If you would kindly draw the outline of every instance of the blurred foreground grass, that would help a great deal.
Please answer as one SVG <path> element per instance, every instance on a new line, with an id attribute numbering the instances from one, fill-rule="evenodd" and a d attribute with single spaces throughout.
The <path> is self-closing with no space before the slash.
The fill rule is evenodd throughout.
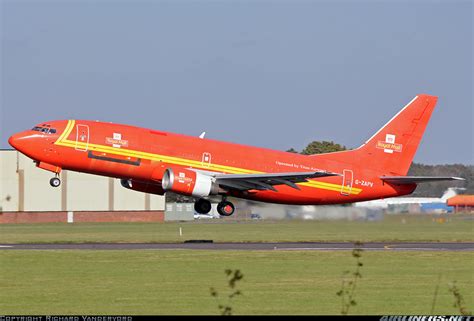
<path id="1" fill-rule="evenodd" d="M 355 261 L 350 251 L 221 251 L 155 250 L 109 251 L 67 250 L 51 251 L 25 250 L 19 251 L 0 251 L 0 311 L 4 314 L 78 314 L 218 314 L 217 302 L 210 294 L 210 286 L 222 293 L 227 292 L 225 269 L 239 269 L 245 275 L 238 285 L 243 294 L 231 302 L 235 314 L 341 314 L 341 300 L 335 293 L 340 289 L 343 270 L 354 270 Z M 438 291 L 434 314 L 448 315 L 460 313 L 453 305 L 454 299 L 449 290 L 449 283 L 455 280 L 469 311 L 474 311 L 473 252 L 433 252 L 363 251 L 361 260 L 364 264 L 361 269 L 362 277 L 358 283 L 355 297 L 357 305 L 350 308 L 350 314 L 376 314 L 381 315 L 430 314 L 436 286 Z"/>

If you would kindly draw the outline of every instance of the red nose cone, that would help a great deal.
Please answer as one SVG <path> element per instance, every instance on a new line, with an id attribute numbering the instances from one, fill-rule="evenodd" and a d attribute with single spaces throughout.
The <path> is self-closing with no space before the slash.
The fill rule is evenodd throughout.
<path id="1" fill-rule="evenodd" d="M 17 150 L 23 152 L 28 135 L 22 132 L 23 133 L 18 133 L 11 136 L 8 141 L 10 145 L 16 149 Z"/>
<path id="2" fill-rule="evenodd" d="M 19 149 L 17 148 L 18 146 L 18 136 L 16 135 L 12 135 L 9 139 L 8 141 L 10 145 L 16 149 Z"/>

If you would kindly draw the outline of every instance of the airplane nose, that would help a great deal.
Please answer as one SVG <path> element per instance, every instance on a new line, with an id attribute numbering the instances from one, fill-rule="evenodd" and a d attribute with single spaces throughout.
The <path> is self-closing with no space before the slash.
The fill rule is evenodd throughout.
<path id="1" fill-rule="evenodd" d="M 8 139 L 8 143 L 13 147 L 16 149 L 17 145 L 17 140 L 18 140 L 16 136 L 17 135 L 13 135 Z"/>
<path id="2" fill-rule="evenodd" d="M 11 146 L 17 150 L 21 150 L 22 143 L 23 141 L 24 135 L 20 134 L 15 134 L 10 137 L 8 141 Z"/>

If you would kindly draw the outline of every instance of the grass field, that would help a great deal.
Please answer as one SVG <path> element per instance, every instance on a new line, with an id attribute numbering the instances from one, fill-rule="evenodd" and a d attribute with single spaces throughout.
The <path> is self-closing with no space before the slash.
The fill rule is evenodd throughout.
<path id="1" fill-rule="evenodd" d="M 143 243 L 156 242 L 181 242 L 188 239 L 211 239 L 217 242 L 262 242 L 345 241 L 349 242 L 360 241 L 364 242 L 375 241 L 425 241 L 448 242 L 465 242 L 474 241 L 474 220 L 468 216 L 451 216 L 447 221 L 440 223 L 437 216 L 423 215 L 395 215 L 385 216 L 384 220 L 375 222 L 345 221 L 232 221 L 211 220 L 196 222 L 166 223 L 81 223 L 20 224 L 0 225 L 0 243 L 41 243 L 128 242 Z M 183 228 L 183 236 L 179 236 L 179 227 Z"/>
<path id="2" fill-rule="evenodd" d="M 225 268 L 240 269 L 245 277 L 237 286 L 244 294 L 231 304 L 236 314 L 340 314 L 340 299 L 335 294 L 340 289 L 342 272 L 346 270 L 354 270 L 355 260 L 349 251 L 330 252 L 310 251 L 160 251 L 146 250 L 121 251 L 0 251 L 0 314 L 219 314 L 216 300 L 210 296 L 209 288 L 214 287 L 222 294 L 227 293 Z M 350 310 L 350 314 L 430 314 L 435 290 L 439 286 L 434 314 L 456 314 L 460 312 L 453 307 L 454 297 L 448 290 L 448 283 L 455 280 L 469 310 L 474 311 L 474 291 L 473 274 L 474 252 L 368 252 L 362 252 L 362 276 L 355 295 L 357 305 Z"/>

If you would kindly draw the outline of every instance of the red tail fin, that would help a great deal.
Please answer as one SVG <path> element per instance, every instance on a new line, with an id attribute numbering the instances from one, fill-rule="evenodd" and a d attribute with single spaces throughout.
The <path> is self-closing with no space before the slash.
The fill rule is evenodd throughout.
<path id="1" fill-rule="evenodd" d="M 411 101 L 384 126 L 360 147 L 356 150 L 361 153 L 360 160 L 366 162 L 367 167 L 375 168 L 387 175 L 393 174 L 400 175 L 406 175 L 408 171 L 424 132 L 437 101 L 437 97 L 423 94 L 420 94 Z"/>

